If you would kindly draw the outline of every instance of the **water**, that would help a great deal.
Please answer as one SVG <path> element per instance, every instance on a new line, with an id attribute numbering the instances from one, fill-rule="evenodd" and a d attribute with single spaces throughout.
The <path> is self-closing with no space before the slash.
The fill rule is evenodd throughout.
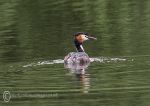
<path id="1" fill-rule="evenodd" d="M 104 106 L 149 106 L 150 104 L 150 79 L 149 81 L 150 73 L 150 35 L 150 0 L 125 0 L 121 1 L 103 0 L 94 0 L 96 1 L 86 0 L 82 1 L 76 0 L 26 0 L 22 1 L 18 0 L 1 0 L 0 3 L 0 106 L 7 105 L 16 106 L 20 105 L 25 106 L 35 105 L 42 106 L 48 105 L 53 106 L 65 106 L 76 105 L 82 106 L 86 105 L 97 106 L 103 105 Z M 96 41 L 87 41 L 84 45 L 85 50 L 90 57 L 91 63 L 85 67 L 75 67 L 74 70 L 64 68 L 63 60 L 64 56 L 75 50 L 72 40 L 73 33 L 79 31 L 86 31 L 99 39 Z M 11 94 L 7 94 L 6 100 L 11 96 L 10 101 L 8 102 L 4 101 L 3 95 L 4 91 L 7 91 Z M 75 70 L 81 68 L 83 70 Z"/>

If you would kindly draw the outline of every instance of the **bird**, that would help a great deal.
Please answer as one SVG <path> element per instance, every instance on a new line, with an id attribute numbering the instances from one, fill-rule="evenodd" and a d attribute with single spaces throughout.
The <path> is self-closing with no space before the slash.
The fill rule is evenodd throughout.
<path id="1" fill-rule="evenodd" d="M 80 64 L 80 66 L 83 66 L 85 64 L 90 63 L 90 59 L 88 55 L 85 51 L 82 45 L 83 45 L 83 42 L 89 40 L 97 40 L 97 38 L 90 36 L 88 33 L 84 32 L 76 32 L 73 36 L 74 42 L 74 46 L 75 44 L 76 50 L 78 52 L 70 52 L 66 57 L 65 55 L 64 62 L 66 64 Z"/>

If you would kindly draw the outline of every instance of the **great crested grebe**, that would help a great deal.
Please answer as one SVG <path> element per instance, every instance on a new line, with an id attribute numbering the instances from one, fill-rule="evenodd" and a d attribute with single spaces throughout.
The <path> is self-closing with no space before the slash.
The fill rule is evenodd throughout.
<path id="1" fill-rule="evenodd" d="M 74 34 L 74 42 L 77 52 L 73 52 L 69 53 L 66 57 L 65 55 L 64 62 L 65 64 L 72 63 L 76 63 L 83 64 L 91 62 L 90 61 L 90 59 L 88 55 L 86 54 L 82 45 L 84 41 L 92 39 L 96 40 L 97 38 L 89 36 L 87 33 L 83 32 L 78 32 Z"/>

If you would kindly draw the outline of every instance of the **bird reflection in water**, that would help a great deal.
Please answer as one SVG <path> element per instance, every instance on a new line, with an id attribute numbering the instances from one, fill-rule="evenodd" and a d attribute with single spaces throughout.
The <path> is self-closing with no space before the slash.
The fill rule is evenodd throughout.
<path id="1" fill-rule="evenodd" d="M 84 93 L 88 93 L 90 88 L 90 81 L 89 74 L 87 72 L 88 66 L 90 65 L 89 61 L 88 63 L 82 62 L 78 63 L 65 63 L 64 66 L 66 68 L 70 71 L 71 75 L 75 76 L 76 78 L 76 80 L 80 82 L 80 87 L 82 92 Z"/>

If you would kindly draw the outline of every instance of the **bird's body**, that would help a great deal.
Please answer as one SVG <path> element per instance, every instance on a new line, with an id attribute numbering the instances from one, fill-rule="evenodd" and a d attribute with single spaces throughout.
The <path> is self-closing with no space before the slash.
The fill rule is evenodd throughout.
<path id="1" fill-rule="evenodd" d="M 86 64 L 90 62 L 90 58 L 89 57 L 85 52 L 82 45 L 84 41 L 91 39 L 97 39 L 93 37 L 90 37 L 86 34 L 88 33 L 80 32 L 79 32 L 75 34 L 74 37 L 74 42 L 77 52 L 73 52 L 69 53 L 66 57 L 65 55 L 64 62 L 66 64 L 70 64 L 71 63 L 72 64 L 77 63 L 82 64 Z"/>
<path id="2" fill-rule="evenodd" d="M 84 52 L 70 52 L 66 57 L 65 55 L 64 62 L 67 63 L 81 63 L 79 64 L 89 63 L 90 61 L 90 59 L 88 55 Z"/>

